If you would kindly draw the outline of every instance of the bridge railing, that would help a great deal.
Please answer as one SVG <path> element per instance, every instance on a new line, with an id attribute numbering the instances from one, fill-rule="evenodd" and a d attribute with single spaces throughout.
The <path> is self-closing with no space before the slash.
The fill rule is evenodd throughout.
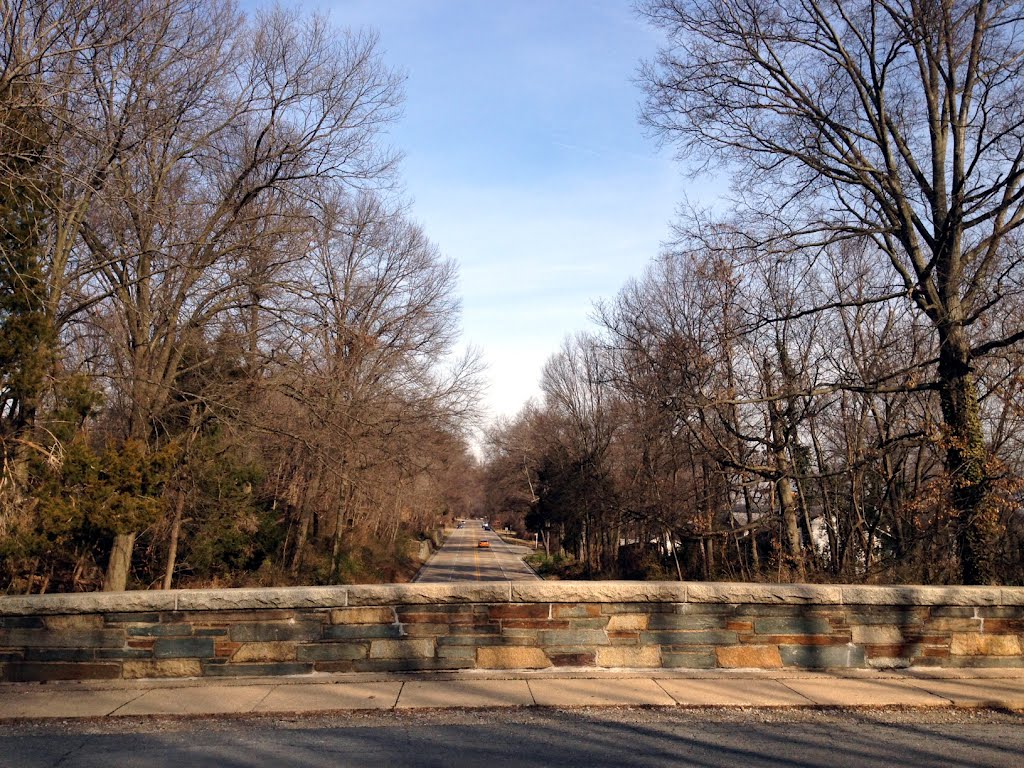
<path id="1" fill-rule="evenodd" d="M 0 597 L 0 680 L 32 680 L 291 675 L 321 672 L 380 672 L 471 669 L 624 668 L 790 668 L 794 669 L 1024 666 L 1024 588 L 648 582 L 492 582 L 486 583 L 374 585 L 257 589 L 151 591 Z"/>

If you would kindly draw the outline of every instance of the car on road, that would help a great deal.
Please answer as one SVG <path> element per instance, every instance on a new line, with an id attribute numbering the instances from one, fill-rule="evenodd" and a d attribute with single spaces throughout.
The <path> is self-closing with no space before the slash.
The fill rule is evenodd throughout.
<path id="1" fill-rule="evenodd" d="M 486 540 L 480 540 L 478 543 L 477 547 L 480 548 L 490 548 L 490 542 Z"/>

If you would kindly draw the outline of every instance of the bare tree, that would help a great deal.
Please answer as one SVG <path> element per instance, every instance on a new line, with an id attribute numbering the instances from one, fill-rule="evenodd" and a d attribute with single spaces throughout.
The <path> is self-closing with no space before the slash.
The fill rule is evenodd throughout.
<path id="1" fill-rule="evenodd" d="M 851 237 L 867 237 L 890 270 L 893 284 L 928 322 L 936 341 L 935 379 L 919 386 L 937 391 L 945 425 L 943 440 L 964 583 L 987 583 L 996 580 L 993 555 L 1000 522 L 979 410 L 978 360 L 1024 340 L 1022 326 L 1001 311 L 1005 301 L 1021 292 L 1021 262 L 1015 236 L 1024 219 L 1024 52 L 1021 5 L 1014 2 L 901 2 L 809 0 L 755 0 L 738 4 L 655 0 L 642 4 L 642 13 L 669 36 L 666 48 L 641 71 L 647 94 L 644 122 L 688 157 L 733 163 L 742 174 L 737 187 L 748 211 L 764 212 L 789 237 L 808 243 Z"/>

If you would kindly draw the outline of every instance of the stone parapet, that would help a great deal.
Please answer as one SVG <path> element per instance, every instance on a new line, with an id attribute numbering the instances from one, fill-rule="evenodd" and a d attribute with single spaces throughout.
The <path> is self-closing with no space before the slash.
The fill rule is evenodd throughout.
<path id="1" fill-rule="evenodd" d="M 1024 588 L 633 582 L 579 582 L 419 584 L 224 590 L 193 590 L 0 597 L 0 679 L 12 681 L 162 677 L 295 675 L 312 673 L 570 667 L 637 668 L 792 668 L 796 669 L 1024 666 Z"/>

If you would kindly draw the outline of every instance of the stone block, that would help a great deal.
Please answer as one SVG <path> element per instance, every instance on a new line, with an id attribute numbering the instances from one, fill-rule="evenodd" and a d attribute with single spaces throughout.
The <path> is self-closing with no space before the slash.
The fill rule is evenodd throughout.
<path id="1" fill-rule="evenodd" d="M 745 668 L 768 669 L 779 668 L 783 665 L 778 646 L 772 645 L 741 645 L 737 646 L 725 646 L 714 649 L 718 668 Z"/>
<path id="2" fill-rule="evenodd" d="M 539 644 L 543 646 L 575 646 L 608 645 L 609 641 L 605 631 L 596 629 L 568 629 L 564 630 L 544 630 L 540 632 Z"/>
<path id="3" fill-rule="evenodd" d="M 435 640 L 427 638 L 414 638 L 416 639 L 392 640 L 383 639 L 371 641 L 369 659 L 415 659 L 430 658 L 434 656 Z"/>
<path id="4" fill-rule="evenodd" d="M 852 642 L 861 645 L 890 645 L 899 644 L 905 641 L 901 630 L 898 626 L 883 625 L 868 625 L 866 626 L 855 626 L 851 627 Z"/>
<path id="5" fill-rule="evenodd" d="M 596 665 L 600 667 L 629 668 L 657 668 L 661 666 L 661 652 L 658 646 L 638 646 L 636 647 L 606 647 L 598 648 L 596 652 Z"/>
<path id="6" fill-rule="evenodd" d="M 139 659 L 148 659 L 152 657 L 152 653 L 151 649 L 122 648 L 116 649 L 95 649 L 95 656 L 97 660 L 116 660 Z"/>
<path id="7" fill-rule="evenodd" d="M 939 616 L 927 620 L 920 628 L 921 633 L 969 632 L 980 632 L 982 629 L 982 619 L 973 617 L 969 618 L 959 617 L 945 617 Z"/>
<path id="8" fill-rule="evenodd" d="M 23 628 L 11 628 L 9 629 L 0 629 L 0 647 L 48 647 L 81 648 L 103 648 L 120 647 L 125 644 L 126 635 L 123 629 L 48 630 L 38 630 Z"/>
<path id="9" fill-rule="evenodd" d="M 640 631 L 609 631 L 607 633 L 611 646 L 622 646 L 639 645 Z"/>
<path id="10" fill-rule="evenodd" d="M 748 635 L 744 636 L 745 641 L 764 644 L 787 645 L 832 646 L 848 645 L 852 640 L 850 633 L 838 634 L 826 635 Z"/>
<path id="11" fill-rule="evenodd" d="M 481 647 L 476 649 L 476 667 L 486 669 L 540 669 L 552 666 L 551 662 L 545 653 L 539 648 L 527 647 Z"/>
<path id="12" fill-rule="evenodd" d="M 553 666 L 560 667 L 591 667 L 596 665 L 596 651 L 587 653 L 586 652 L 574 653 L 550 653 L 548 654 Z"/>
<path id="13" fill-rule="evenodd" d="M 403 626 L 404 635 L 412 637 L 420 636 L 435 637 L 447 634 L 450 627 L 446 624 L 421 624 L 415 623 Z"/>
<path id="14" fill-rule="evenodd" d="M 936 617 L 965 618 L 974 618 L 980 615 L 980 612 L 986 609 L 971 606 L 947 605 L 933 606 L 929 611 L 929 617 Z"/>
<path id="15" fill-rule="evenodd" d="M 279 662 L 277 663 L 232 663 L 222 664 L 207 663 L 203 665 L 204 675 L 212 677 L 243 677 L 278 676 L 308 674 L 313 671 L 313 663 L 289 662 Z"/>
<path id="16" fill-rule="evenodd" d="M 848 625 L 870 625 L 881 624 L 894 625 L 903 627 L 920 625 L 929 617 L 931 610 L 927 607 L 896 607 L 884 606 L 855 606 L 851 609 L 844 610 L 842 614 Z"/>
<path id="17" fill-rule="evenodd" d="M 861 668 L 865 666 L 865 653 L 863 648 L 851 645 L 831 646 L 805 645 L 784 645 L 779 647 L 780 656 L 784 667 L 795 667 L 805 669 L 852 668 Z"/>
<path id="18" fill-rule="evenodd" d="M 498 623 L 477 623 L 475 624 L 459 624 L 449 625 L 448 634 L 453 636 L 472 635 L 499 635 L 502 629 Z"/>
<path id="19" fill-rule="evenodd" d="M 230 657 L 231 663 L 256 662 L 283 662 L 296 660 L 296 644 L 291 642 L 255 642 L 253 643 L 243 643 Z"/>
<path id="20" fill-rule="evenodd" d="M 536 645 L 535 631 L 527 630 L 519 630 L 525 633 L 530 633 L 528 637 L 517 638 L 513 636 L 485 635 L 476 636 L 472 635 L 461 635 L 457 636 L 449 635 L 437 637 L 434 641 L 438 647 L 471 646 L 488 646 L 509 644 L 509 641 L 519 639 L 525 644 Z"/>
<path id="21" fill-rule="evenodd" d="M 984 629 L 986 633 L 997 634 L 1024 634 L 1024 619 L 993 619 L 984 619 Z"/>
<path id="22" fill-rule="evenodd" d="M 128 636 L 136 637 L 190 636 L 192 633 L 192 625 L 185 623 L 157 623 L 146 625 L 128 625 L 124 628 Z"/>
<path id="23" fill-rule="evenodd" d="M 257 622 L 236 624 L 230 627 L 229 636 L 232 641 L 239 642 L 298 641 L 310 641 L 320 639 L 324 627 L 320 623 L 308 621 L 287 621 L 285 622 Z M 332 630 L 341 628 L 339 627 L 327 627 Z"/>
<path id="24" fill-rule="evenodd" d="M 30 661 L 65 661 L 69 662 L 88 661 L 96 661 L 96 651 L 105 649 L 55 648 L 26 648 L 24 658 Z"/>
<path id="25" fill-rule="evenodd" d="M 488 620 L 487 616 L 469 612 L 431 611 L 426 612 L 418 611 L 412 612 L 401 610 L 397 614 L 399 623 L 406 626 L 414 624 L 446 624 L 453 627 L 481 624 L 486 624 Z M 493 626 L 497 626 L 496 619 Z"/>
<path id="26" fill-rule="evenodd" d="M 738 632 L 739 633 L 753 633 L 754 629 L 753 621 L 727 620 L 725 623 L 725 629 Z"/>
<path id="27" fill-rule="evenodd" d="M 487 617 L 492 620 L 503 619 L 548 619 L 552 617 L 552 606 L 543 604 L 504 604 L 488 606 Z M 555 606 L 559 608 L 564 606 Z"/>
<path id="28" fill-rule="evenodd" d="M 695 669 L 712 669 L 716 667 L 716 657 L 713 649 L 708 648 L 699 650 L 679 652 L 662 650 L 662 666 L 666 668 Z"/>
<path id="29" fill-rule="evenodd" d="M 104 621 L 103 616 L 96 614 L 73 614 L 69 615 L 54 615 L 45 617 L 45 626 L 49 629 L 55 631 L 72 631 L 102 629 L 104 626 Z"/>
<path id="30" fill-rule="evenodd" d="M 666 645 L 671 646 L 694 645 L 733 645 L 739 642 L 738 634 L 727 630 L 688 631 L 646 631 L 640 633 L 640 644 L 645 645 Z"/>
<path id="31" fill-rule="evenodd" d="M 470 659 L 446 658 L 392 659 L 377 659 L 372 658 L 350 662 L 352 671 L 361 672 L 400 672 L 435 671 L 469 669 L 474 667 L 474 662 Z"/>
<path id="32" fill-rule="evenodd" d="M 507 619 L 502 621 L 500 629 L 502 633 L 509 631 L 555 629 L 569 629 L 570 625 L 569 620 L 527 619 Z"/>
<path id="33" fill-rule="evenodd" d="M 202 675 L 201 662 L 197 659 L 179 658 L 181 659 L 139 660 L 125 660 L 122 665 L 122 676 L 126 679 L 198 677 Z"/>
<path id="34" fill-rule="evenodd" d="M 795 617 L 767 617 L 754 619 L 754 633 L 761 635 L 822 635 L 829 634 L 832 630 L 831 623 L 825 618 L 818 616 L 797 616 Z"/>
<path id="35" fill-rule="evenodd" d="M 347 661 L 368 658 L 369 643 L 319 643 L 312 645 L 297 645 L 296 661 Z"/>
<path id="36" fill-rule="evenodd" d="M 214 656 L 214 638 L 202 638 L 190 637 L 188 638 L 157 638 L 153 646 L 153 654 L 155 658 L 183 658 L 187 657 L 198 658 L 208 658 Z"/>
<path id="37" fill-rule="evenodd" d="M 1024 655 L 1016 656 L 950 656 L 937 662 L 943 667 L 964 668 L 1024 668 Z M 919 663 L 915 660 L 915 666 Z"/>
<path id="38" fill-rule="evenodd" d="M 118 612 L 105 614 L 104 618 L 106 625 L 128 623 L 152 624 L 159 623 L 161 619 L 161 614 L 157 612 Z"/>
<path id="39" fill-rule="evenodd" d="M 3 679 L 10 682 L 38 682 L 62 680 L 118 679 L 121 674 L 121 664 L 115 663 L 9 662 L 3 666 Z"/>
<path id="40" fill-rule="evenodd" d="M 648 617 L 648 628 L 652 630 L 712 630 L 724 628 L 725 618 L 719 615 L 700 615 L 674 614 L 655 614 Z"/>
<path id="41" fill-rule="evenodd" d="M 657 602 L 651 603 L 646 602 L 630 603 L 607 602 L 600 604 L 602 614 L 607 615 L 642 613 L 669 613 L 673 612 L 678 608 L 684 608 L 689 607 L 685 604 L 675 603 L 670 602 L 664 603 Z"/>
<path id="42" fill-rule="evenodd" d="M 359 625 L 331 625 L 323 628 L 323 639 L 328 640 L 355 640 L 377 638 L 398 638 L 402 636 L 402 627 L 393 624 L 381 625 L 363 624 Z M 302 638 L 306 640 L 316 640 L 317 636 Z"/>
<path id="43" fill-rule="evenodd" d="M 475 661 L 476 655 L 476 647 L 470 646 L 449 646 L 445 647 L 438 647 L 436 654 L 437 658 L 442 659 L 455 659 Z"/>
<path id="44" fill-rule="evenodd" d="M 610 616 L 606 629 L 610 633 L 614 631 L 633 631 L 646 630 L 651 616 L 643 613 L 625 613 Z"/>
<path id="45" fill-rule="evenodd" d="M 970 633 L 953 633 L 950 645 L 950 653 L 954 656 L 1019 656 L 1022 652 L 1020 638 L 1015 635 L 984 634 Z"/>
<path id="46" fill-rule="evenodd" d="M 1024 606 L 1024 587 L 1003 587 L 1000 591 L 1000 604 L 1007 606 Z"/>
<path id="47" fill-rule="evenodd" d="M 552 616 L 556 618 L 593 618 L 601 615 L 601 607 L 599 604 L 589 603 L 587 604 L 555 604 L 551 606 Z"/>
<path id="48" fill-rule="evenodd" d="M 330 611 L 330 623 L 335 625 L 342 624 L 391 624 L 396 622 L 395 608 L 387 607 L 357 607 L 353 608 L 334 609 Z"/>

